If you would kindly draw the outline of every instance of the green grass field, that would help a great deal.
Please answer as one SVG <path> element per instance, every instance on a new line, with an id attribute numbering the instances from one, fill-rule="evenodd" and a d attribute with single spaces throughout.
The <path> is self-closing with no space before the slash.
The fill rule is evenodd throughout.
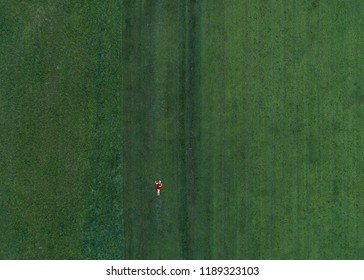
<path id="1" fill-rule="evenodd" d="M 356 0 L 339 1 L 319 0 L 301 1 L 191 0 L 29 1 L 0 1 L 0 259 L 364 259 L 364 12 L 364 2 Z M 162 179 L 164 187 L 160 197 L 156 197 L 154 180 Z"/>

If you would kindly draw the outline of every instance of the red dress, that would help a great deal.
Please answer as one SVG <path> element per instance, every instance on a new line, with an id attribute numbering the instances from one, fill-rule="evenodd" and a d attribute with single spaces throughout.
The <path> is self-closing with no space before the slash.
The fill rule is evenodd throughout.
<path id="1" fill-rule="evenodd" d="M 162 183 L 157 183 L 157 190 L 161 190 L 162 188 Z"/>

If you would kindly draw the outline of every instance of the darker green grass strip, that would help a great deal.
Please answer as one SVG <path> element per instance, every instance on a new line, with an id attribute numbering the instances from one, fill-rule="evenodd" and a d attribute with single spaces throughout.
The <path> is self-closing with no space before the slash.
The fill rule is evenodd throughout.
<path id="1" fill-rule="evenodd" d="M 153 83 L 155 76 L 153 62 L 152 32 L 148 29 L 153 22 L 155 11 L 155 4 L 151 2 L 124 1 L 123 5 L 124 11 L 123 30 L 125 30 L 122 43 L 123 57 L 123 68 L 122 72 L 123 80 L 123 132 L 125 136 L 122 143 L 123 155 L 125 163 L 123 174 L 125 186 L 123 193 L 123 201 L 125 216 L 125 234 L 127 259 L 144 259 L 155 258 L 158 252 L 154 250 L 147 250 L 159 241 L 152 222 L 156 211 L 152 199 L 156 197 L 152 190 L 156 174 L 152 174 L 153 162 L 157 160 L 157 155 L 153 153 L 153 139 L 155 123 L 153 121 L 153 98 L 159 93 L 155 91 Z"/>
<path id="2" fill-rule="evenodd" d="M 180 124 L 180 173 L 181 186 L 180 193 L 179 220 L 182 255 L 182 259 L 189 259 L 193 258 L 193 249 L 191 247 L 193 236 L 191 236 L 192 232 L 192 211 L 198 183 L 198 160 L 197 156 L 198 152 L 199 126 L 198 112 L 199 100 L 199 67 L 200 59 L 199 54 L 200 50 L 199 39 L 199 14 L 200 10 L 198 1 L 191 1 L 181 1 L 180 10 L 181 38 L 181 48 L 180 87 L 181 91 L 180 104 L 181 115 Z"/>

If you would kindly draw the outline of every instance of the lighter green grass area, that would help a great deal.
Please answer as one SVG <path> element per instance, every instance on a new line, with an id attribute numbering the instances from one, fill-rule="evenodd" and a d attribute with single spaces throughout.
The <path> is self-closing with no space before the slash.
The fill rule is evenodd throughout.
<path id="1" fill-rule="evenodd" d="M 205 3 L 202 28 L 202 132 L 201 185 L 208 185 L 213 193 L 212 258 L 292 259 L 363 258 L 363 211 L 362 172 L 363 130 L 360 124 L 363 115 L 361 82 L 363 41 L 361 15 L 356 11 L 363 8 L 348 2 L 318 2 L 316 9 L 305 1 L 251 2 L 241 6 L 241 1 L 231 1 L 223 7 Z"/>

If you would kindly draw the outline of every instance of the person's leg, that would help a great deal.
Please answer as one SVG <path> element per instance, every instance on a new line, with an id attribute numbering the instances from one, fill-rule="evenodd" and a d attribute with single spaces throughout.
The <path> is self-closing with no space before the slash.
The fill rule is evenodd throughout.
<path id="1" fill-rule="evenodd" d="M 159 197 L 160 193 L 160 189 L 157 189 L 157 194 Z"/>

